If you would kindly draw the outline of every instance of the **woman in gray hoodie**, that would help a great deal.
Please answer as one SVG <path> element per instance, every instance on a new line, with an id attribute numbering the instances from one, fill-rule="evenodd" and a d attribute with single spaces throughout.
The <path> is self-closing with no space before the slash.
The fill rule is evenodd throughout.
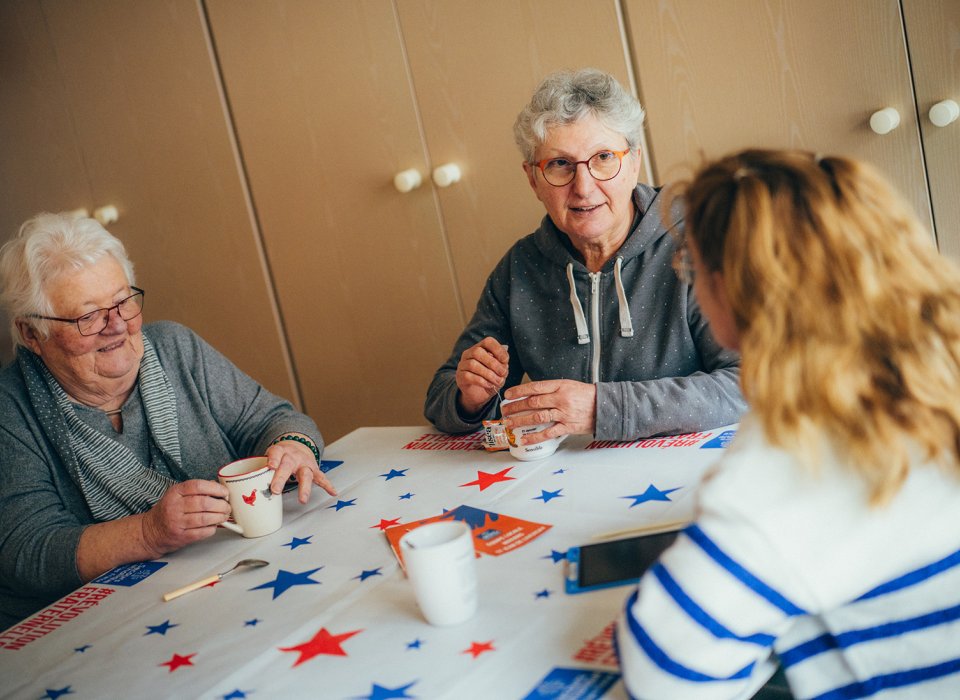
<path id="1" fill-rule="evenodd" d="M 507 428 L 553 422 L 553 426 L 524 438 L 525 445 L 566 434 L 593 434 L 597 439 L 620 440 L 702 430 L 736 422 L 745 408 L 738 385 L 739 358 L 716 343 L 689 287 L 678 279 L 672 268 L 676 245 L 662 218 L 659 190 L 637 182 L 641 168 L 640 145 L 644 114 L 638 102 L 610 75 L 593 69 L 547 75 L 515 122 L 514 131 L 530 186 L 548 213 L 537 230 L 514 244 L 489 276 L 473 317 L 458 340 L 449 359 L 438 369 L 428 390 L 424 414 L 440 430 L 455 433 L 475 430 L 499 412 L 498 391 L 506 386 L 505 398 L 527 397 L 503 407 Z M 532 381 L 517 387 L 525 373 Z"/>

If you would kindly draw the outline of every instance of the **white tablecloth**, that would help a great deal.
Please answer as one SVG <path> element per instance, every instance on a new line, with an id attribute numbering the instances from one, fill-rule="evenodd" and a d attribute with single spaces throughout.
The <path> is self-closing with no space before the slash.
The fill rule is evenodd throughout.
<path id="1" fill-rule="evenodd" d="M 323 461 L 340 495 L 333 499 L 317 489 L 305 507 L 287 493 L 283 528 L 261 539 L 246 539 L 226 530 L 163 559 L 116 569 L 0 636 L 0 693 L 9 698 L 201 697 L 206 698 L 625 698 L 610 641 L 611 625 L 630 589 L 621 587 L 574 595 L 564 593 L 563 562 L 567 549 L 605 531 L 691 519 L 696 487 L 704 469 L 716 460 L 734 429 L 614 444 L 571 438 L 549 459 L 520 463 L 505 452 L 485 452 L 477 437 L 441 436 L 421 427 L 362 428 L 327 447 Z M 458 626 L 437 629 L 423 620 L 382 528 L 436 515 L 463 505 L 552 526 L 516 550 L 478 559 L 480 604 L 477 616 Z M 266 559 L 270 566 L 233 573 L 216 584 L 164 604 L 161 594 L 229 567 L 247 557 Z"/>

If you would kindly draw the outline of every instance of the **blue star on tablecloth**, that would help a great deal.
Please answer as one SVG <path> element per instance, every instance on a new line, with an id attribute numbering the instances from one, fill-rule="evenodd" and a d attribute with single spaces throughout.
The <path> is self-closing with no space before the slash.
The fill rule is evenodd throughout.
<path id="1" fill-rule="evenodd" d="M 169 620 L 168 620 L 158 625 L 147 626 L 148 631 L 143 635 L 146 636 L 152 634 L 157 634 L 165 636 L 166 632 L 179 624 L 171 624 Z"/>
<path id="2" fill-rule="evenodd" d="M 244 626 L 256 627 L 255 626 L 262 620 L 255 618 L 254 618 L 244 622 Z"/>
<path id="3" fill-rule="evenodd" d="M 291 542 L 286 543 L 281 546 L 289 546 L 293 550 L 303 545 L 313 544 L 310 541 L 313 535 L 310 535 L 305 538 L 292 537 Z"/>
<path id="4" fill-rule="evenodd" d="M 420 649 L 423 643 L 424 642 L 418 638 L 406 644 L 408 650 L 411 649 Z"/>
<path id="5" fill-rule="evenodd" d="M 75 654 L 76 653 L 83 653 L 88 649 L 92 647 L 92 645 L 90 644 L 85 644 L 81 646 L 74 649 Z"/>
<path id="6" fill-rule="evenodd" d="M 275 599 L 294 586 L 320 584 L 321 582 L 310 579 L 310 576 L 324 567 L 318 567 L 313 569 L 297 573 L 291 572 L 281 569 L 278 572 L 276 578 L 272 581 L 263 584 L 250 589 L 251 591 L 262 589 L 273 588 L 273 592 L 272 599 Z"/>
<path id="7" fill-rule="evenodd" d="M 326 473 L 344 463 L 342 460 L 321 460 L 319 467 L 322 473 Z"/>
<path id="8" fill-rule="evenodd" d="M 364 696 L 358 696 L 357 700 L 385 700 L 407 698 L 412 698 L 417 696 L 406 695 L 406 691 L 418 681 L 414 681 L 406 685 L 395 688 L 389 688 L 376 684 L 372 684 L 372 690 L 370 695 Z"/>
<path id="9" fill-rule="evenodd" d="M 42 696 L 44 700 L 55 700 L 61 696 L 74 693 L 71 686 L 67 686 L 61 689 L 46 689 L 46 694 Z"/>
<path id="10" fill-rule="evenodd" d="M 549 558 L 553 560 L 554 564 L 567 559 L 567 551 L 559 552 L 555 550 L 551 550 L 551 553 L 541 558 Z"/>
<path id="11" fill-rule="evenodd" d="M 626 499 L 634 499 L 634 503 L 630 505 L 631 508 L 644 502 L 657 501 L 662 501 L 669 502 L 672 500 L 667 496 L 673 492 L 679 490 L 679 487 L 670 489 L 663 490 L 659 489 L 652 484 L 650 484 L 644 493 L 620 497 Z"/>
<path id="12" fill-rule="evenodd" d="M 392 469 L 387 473 L 379 475 L 385 477 L 385 480 L 388 481 L 394 478 L 399 477 L 405 477 L 407 472 L 410 468 L 400 470 Z"/>
<path id="13" fill-rule="evenodd" d="M 487 511 L 469 506 L 463 505 L 450 510 L 443 510 L 443 518 L 447 518 L 465 522 L 472 529 L 484 527 L 489 523 L 496 522 L 501 516 L 497 513 Z"/>
<path id="14" fill-rule="evenodd" d="M 538 599 L 543 598 L 548 598 L 553 592 L 547 589 L 542 590 L 534 593 L 534 597 Z"/>
<path id="15" fill-rule="evenodd" d="M 559 489 L 555 491 L 551 491 L 541 490 L 541 495 L 534 498 L 530 500 L 541 500 L 546 503 L 555 498 L 563 497 L 561 493 L 562 489 Z"/>
<path id="16" fill-rule="evenodd" d="M 248 697 L 248 693 L 252 693 L 254 691 L 245 691 L 238 688 L 223 696 L 223 700 L 243 700 Z"/>
<path id="17" fill-rule="evenodd" d="M 381 571 L 382 567 L 379 567 L 373 570 L 362 570 L 358 576 L 352 577 L 355 579 L 359 579 L 361 582 L 373 576 L 382 575 Z"/>
<path id="18" fill-rule="evenodd" d="M 400 496 L 399 495 L 399 500 L 410 499 L 415 495 L 412 493 L 407 493 Z"/>
<path id="19" fill-rule="evenodd" d="M 339 500 L 334 504 L 326 507 L 329 508 L 335 508 L 338 513 L 342 508 L 356 505 L 356 497 L 347 501 Z"/>

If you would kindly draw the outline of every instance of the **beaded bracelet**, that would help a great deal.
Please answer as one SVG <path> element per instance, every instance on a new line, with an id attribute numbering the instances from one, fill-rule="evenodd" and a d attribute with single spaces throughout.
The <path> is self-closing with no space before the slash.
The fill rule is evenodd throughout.
<path id="1" fill-rule="evenodd" d="M 273 440 L 270 444 L 273 445 L 285 440 L 291 440 L 302 444 L 310 448 L 314 455 L 316 461 L 319 466 L 320 462 L 320 454 L 318 449 L 312 441 L 306 438 L 296 435 L 289 434 L 287 435 L 283 435 Z"/>

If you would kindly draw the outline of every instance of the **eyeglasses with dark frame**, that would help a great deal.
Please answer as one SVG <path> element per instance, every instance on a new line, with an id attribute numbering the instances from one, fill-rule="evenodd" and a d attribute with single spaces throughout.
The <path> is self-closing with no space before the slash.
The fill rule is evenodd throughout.
<path id="1" fill-rule="evenodd" d="M 122 320 L 129 321 L 137 317 L 142 313 L 145 291 L 135 286 L 130 286 L 134 293 L 110 307 L 100 308 L 75 318 L 64 318 L 31 314 L 27 317 L 76 324 L 79 333 L 84 336 L 90 336 L 98 334 L 106 328 L 109 322 L 110 311 L 116 310 Z"/>
<path id="2" fill-rule="evenodd" d="M 542 174 L 545 181 L 552 186 L 559 187 L 565 186 L 574 180 L 578 166 L 585 163 L 589 173 L 596 181 L 607 181 L 617 177 L 622 167 L 622 160 L 625 155 L 631 152 L 629 148 L 621 151 L 611 150 L 603 150 L 596 153 L 586 160 L 573 161 L 563 158 L 549 158 L 541 160 L 535 164 Z"/>

